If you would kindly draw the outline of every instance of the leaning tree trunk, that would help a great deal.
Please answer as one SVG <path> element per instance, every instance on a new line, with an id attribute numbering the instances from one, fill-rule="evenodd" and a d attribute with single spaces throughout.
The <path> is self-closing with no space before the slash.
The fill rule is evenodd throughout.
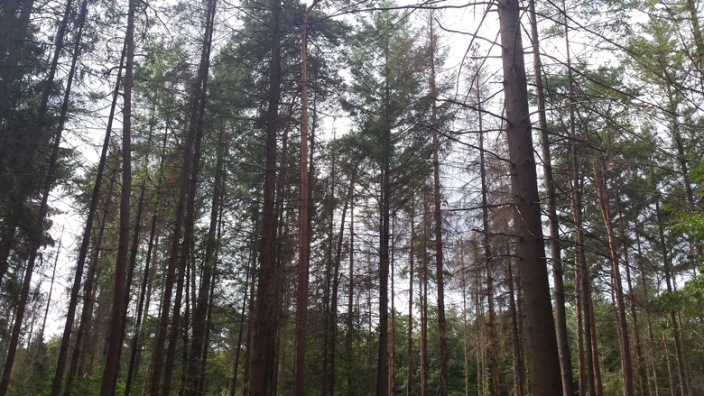
<path id="1" fill-rule="evenodd" d="M 109 147 L 113 121 L 119 93 L 119 85 L 121 80 L 126 48 L 123 48 L 119 66 L 109 115 L 95 182 L 92 194 L 77 262 L 76 270 L 72 287 L 66 320 L 59 351 L 59 354 L 52 384 L 52 396 L 58 396 L 61 391 L 62 381 L 70 343 L 70 339 L 73 328 L 85 263 L 88 252 L 95 214 L 99 201 L 99 195 Z"/>
<path id="2" fill-rule="evenodd" d="M 65 42 L 64 38 L 74 11 L 73 0 L 67 0 L 66 7 L 54 39 L 54 50 L 46 81 L 44 81 L 39 105 L 37 126 L 34 130 L 34 135 L 30 141 L 32 142 L 24 155 L 24 162 L 23 167 L 29 169 L 34 161 L 40 135 L 48 125 L 48 111 L 50 98 L 55 90 L 54 82 L 59 63 L 59 59 L 63 52 Z M 19 216 L 11 216 L 7 224 L 2 226 L 3 234 L 0 243 L 0 283 L 9 268 L 9 254 L 14 242 L 15 231 L 20 221 Z M 15 201 L 17 211 L 21 214 L 20 205 L 26 200 L 30 187 L 27 183 L 21 182 Z M 65 95 L 69 94 L 71 90 L 67 85 Z M 30 12 L 30 9 L 25 9 L 20 12 Z M 0 52 L 0 56 L 5 55 L 4 51 Z M 74 50 L 74 59 L 77 54 Z"/>
<path id="3" fill-rule="evenodd" d="M 515 252 L 521 267 L 521 283 L 524 299 L 526 351 L 529 367 L 529 387 L 532 395 L 562 395 L 559 358 L 551 303 L 550 290 L 542 230 L 540 202 L 537 185 L 536 164 L 533 155 L 532 130 L 529 115 L 527 85 L 523 56 L 523 48 L 520 27 L 520 9 L 518 0 L 500 0 L 498 4 L 504 81 L 505 112 L 507 123 L 506 129 L 511 167 L 511 183 L 514 203 L 516 211 L 515 222 L 516 241 Z"/>
<path id="4" fill-rule="evenodd" d="M 22 328 L 22 323 L 31 286 L 31 281 L 42 238 L 44 221 L 49 209 L 48 200 L 57 171 L 59 150 L 65 123 L 67 119 L 72 85 L 76 73 L 77 63 L 80 56 L 81 40 L 87 12 L 87 0 L 84 0 L 79 19 L 78 31 L 75 40 L 71 65 L 67 79 L 57 127 L 55 134 L 42 191 L 42 197 L 29 244 L 29 254 L 20 296 L 8 347 L 7 354 L 0 384 L 0 394 L 4 395 L 7 391 Z M 4 272 L 7 268 L 0 265 L 0 282 Z M 0 261 L 6 262 L 7 257 L 3 251 L 4 256 L 0 257 Z M 39 124 L 41 129 L 43 124 Z"/>

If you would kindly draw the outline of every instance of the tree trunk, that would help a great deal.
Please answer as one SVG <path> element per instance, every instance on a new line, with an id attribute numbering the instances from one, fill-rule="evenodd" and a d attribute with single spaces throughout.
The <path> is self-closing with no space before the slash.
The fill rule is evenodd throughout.
<path id="1" fill-rule="evenodd" d="M 406 391 L 406 396 L 412 396 L 413 394 L 412 380 L 413 362 L 413 293 L 414 271 L 415 247 L 416 242 L 415 233 L 415 199 L 412 199 L 410 206 L 410 211 L 409 215 L 410 221 L 410 228 L 409 269 L 409 289 L 408 318 L 407 341 L 407 368 Z"/>
<path id="2" fill-rule="evenodd" d="M 689 388 L 686 373 L 686 364 L 684 354 L 684 347 L 682 343 L 681 336 L 676 318 L 676 313 L 674 309 L 670 309 L 669 313 L 675 344 L 675 352 L 678 368 L 678 377 L 680 384 L 682 396 L 689 396 Z M 656 211 L 660 241 L 662 252 L 662 260 L 667 290 L 668 294 L 673 294 L 671 265 L 665 238 L 664 233 L 664 228 L 661 217 L 660 210 L 659 201 L 656 200 Z M 670 371 L 668 365 L 668 372 Z"/>
<path id="3" fill-rule="evenodd" d="M 129 231 L 131 183 L 131 126 L 132 92 L 135 45 L 134 39 L 136 4 L 136 0 L 130 0 L 129 4 L 127 28 L 125 39 L 126 53 L 126 61 L 123 101 L 122 174 L 122 188 L 120 204 L 119 233 L 118 249 L 116 262 L 114 292 L 111 319 L 110 335 L 108 343 L 108 348 L 101 386 L 101 396 L 109 396 L 114 394 L 119 370 L 124 328 L 125 304 L 129 292 L 126 288 L 126 272 L 129 236 Z"/>
<path id="4" fill-rule="evenodd" d="M 611 272 L 617 307 L 617 322 L 619 330 L 619 339 L 621 359 L 623 383 L 623 395 L 628 396 L 633 396 L 633 380 L 632 365 L 625 304 L 622 285 L 622 279 L 620 273 L 617 243 L 613 226 L 606 178 L 604 161 L 601 162 L 601 172 L 597 171 L 597 160 L 593 159 L 592 164 L 599 203 L 608 239 L 609 252 L 612 266 Z"/>
<path id="5" fill-rule="evenodd" d="M 307 32 L 308 18 L 311 11 L 317 4 L 319 0 L 314 0 L 310 6 L 304 11 L 301 34 L 301 131 L 299 197 L 299 222 L 298 243 L 299 261 L 297 271 L 297 288 L 295 334 L 294 394 L 296 396 L 305 396 L 305 362 L 308 294 L 310 254 L 309 215 L 309 204 L 308 153 L 308 95 L 307 90 L 308 86 L 307 75 Z"/>
<path id="6" fill-rule="evenodd" d="M 520 27 L 520 8 L 517 0 L 500 0 L 498 6 L 504 75 L 505 112 L 507 123 L 506 129 L 511 167 L 511 183 L 516 211 L 515 222 L 515 231 L 517 236 L 515 252 L 520 261 L 521 268 L 521 284 L 524 295 L 525 329 L 527 355 L 529 366 L 530 390 L 533 395 L 562 395 L 559 358 L 550 298 L 550 291 L 542 232 L 541 215 L 529 115 L 526 78 L 524 65 Z"/>
<path id="7" fill-rule="evenodd" d="M 266 122 L 266 171 L 264 185 L 263 223 L 262 236 L 260 247 L 260 268 L 257 275 L 258 281 L 256 301 L 255 305 L 254 332 L 252 342 L 250 383 L 249 396 L 265 396 L 269 395 L 268 383 L 267 379 L 274 368 L 269 352 L 273 348 L 276 325 L 276 307 L 278 275 L 276 273 L 276 257 L 275 253 L 276 239 L 275 193 L 276 165 L 276 134 L 278 127 L 278 107 L 280 99 L 281 83 L 281 35 L 279 23 L 281 8 L 280 0 L 271 0 L 269 4 L 271 8 L 273 28 L 272 35 L 272 52 L 268 99 L 268 108 L 263 118 Z"/>
<path id="8" fill-rule="evenodd" d="M 550 250 L 553 272 L 553 281 L 555 300 L 555 311 L 556 333 L 561 373 L 563 395 L 573 395 L 572 366 L 567 331 L 565 304 L 565 293 L 563 281 L 563 268 L 557 211 L 555 185 L 551 160 L 551 152 L 546 114 L 545 96 L 543 90 L 542 68 L 537 23 L 534 0 L 529 0 L 529 15 L 530 13 L 533 60 L 540 131 L 544 176 L 546 191 L 546 198 L 550 235 Z"/>
<path id="9" fill-rule="evenodd" d="M 442 222 L 440 188 L 439 148 L 437 118 L 437 94 L 435 68 L 436 42 L 437 38 L 434 32 L 433 12 L 431 9 L 429 23 L 430 45 L 430 77 L 429 81 L 430 89 L 430 96 L 432 100 L 431 109 L 431 126 L 433 137 L 433 177 L 434 209 L 436 256 L 437 296 L 439 347 L 439 364 L 440 368 L 439 387 L 439 395 L 444 396 L 448 395 L 448 364 L 447 335 L 444 302 L 444 288 Z"/>
<path id="10" fill-rule="evenodd" d="M 44 221 L 49 209 L 48 200 L 55 178 L 59 151 L 63 130 L 67 117 L 72 85 L 76 73 L 77 63 L 80 56 L 81 40 L 87 12 L 87 0 L 83 0 L 78 25 L 78 30 L 75 41 L 70 69 L 67 78 L 62 105 L 60 110 L 58 123 L 47 168 L 47 173 L 43 185 L 41 201 L 29 244 L 29 254 L 24 278 L 22 284 L 21 294 L 16 313 L 8 347 L 7 354 L 0 384 L 0 394 L 4 395 L 7 391 L 22 327 L 22 322 L 25 312 L 38 250 L 41 245 L 42 235 L 44 231 Z M 7 256 L 3 249 L 0 259 L 0 282 L 6 270 Z M 65 28 L 66 20 L 61 26 Z M 71 8 L 69 3 L 67 10 Z M 40 128 L 44 127 L 42 122 Z"/>
<path id="11" fill-rule="evenodd" d="M 140 289 L 135 330 L 131 345 L 131 351 L 125 388 L 125 396 L 129 396 L 132 382 L 135 371 L 138 371 L 141 353 L 140 349 L 141 347 L 140 342 L 142 319 L 145 308 L 148 312 L 149 304 L 145 304 L 145 300 L 148 296 L 147 287 L 149 282 L 150 268 L 150 264 L 153 250 L 156 251 L 155 246 L 155 238 L 158 246 L 157 222 L 160 208 L 161 186 L 163 179 L 163 171 L 168 135 L 168 128 L 164 133 L 157 185 L 156 188 L 154 207 L 151 219 L 151 227 L 142 281 Z M 166 125 L 170 124 L 167 121 Z"/>
<path id="12" fill-rule="evenodd" d="M 65 45 L 64 38 L 73 13 L 75 13 L 72 0 L 67 0 L 66 7 L 54 39 L 54 50 L 47 78 L 43 84 L 42 93 L 39 105 L 37 127 L 24 157 L 26 162 L 21 166 L 28 169 L 34 161 L 40 135 L 47 126 L 49 100 L 55 88 L 54 81 L 60 58 Z M 11 216 L 3 228 L 2 240 L 0 240 L 0 283 L 9 268 L 8 257 L 14 241 L 15 232 L 20 220 L 17 216 Z M 21 181 L 15 202 L 17 213 L 21 213 L 20 205 L 26 200 L 30 186 Z M 69 84 L 65 90 L 65 95 L 69 95 L 70 91 Z M 28 8 L 21 12 L 31 12 Z M 73 58 L 78 56 L 75 50 Z M 4 52 L 0 52 L 1 56 L 6 54 Z M 69 79 L 74 78 L 69 75 Z M 67 102 L 64 106 L 68 106 Z"/>
<path id="13" fill-rule="evenodd" d="M 490 235 L 488 192 L 486 177 L 487 170 L 485 158 L 484 143 L 484 135 L 481 111 L 481 99 L 479 78 L 477 78 L 477 96 L 479 135 L 480 170 L 482 205 L 482 214 L 483 238 L 482 243 L 484 250 L 484 254 L 486 270 L 486 283 L 487 287 L 486 292 L 488 303 L 489 332 L 490 348 L 491 352 L 492 390 L 492 395 L 500 395 L 499 353 L 498 342 L 498 338 L 496 328 L 496 316 L 494 302 L 493 257 L 489 235 Z"/>
<path id="14" fill-rule="evenodd" d="M 213 184 L 213 192 L 209 226 L 207 235 L 205 255 L 203 259 L 203 268 L 201 276 L 201 284 L 198 292 L 196 308 L 193 315 L 193 326 L 190 359 L 187 373 L 186 392 L 191 395 L 202 395 L 202 389 L 198 386 L 202 381 L 200 374 L 206 362 L 202 360 L 203 350 L 208 348 L 208 341 L 205 336 L 208 327 L 207 314 L 209 310 L 210 290 L 217 263 L 217 251 L 219 242 L 216 238 L 219 214 L 221 210 L 221 198 L 224 188 L 223 181 L 223 165 L 228 140 L 225 136 L 224 118 L 221 122 L 219 141 L 217 152 L 217 161 L 215 167 L 215 176 Z"/>

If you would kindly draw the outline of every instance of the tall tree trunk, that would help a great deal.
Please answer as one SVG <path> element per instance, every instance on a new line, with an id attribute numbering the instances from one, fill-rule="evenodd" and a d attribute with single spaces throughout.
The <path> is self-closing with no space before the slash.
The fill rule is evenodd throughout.
<path id="1" fill-rule="evenodd" d="M 256 301 L 255 305 L 254 332 L 252 342 L 250 382 L 249 396 L 264 396 L 269 395 L 267 378 L 274 369 L 272 360 L 269 353 L 273 346 L 276 326 L 276 315 L 277 283 L 275 246 L 276 242 L 275 190 L 276 168 L 276 134 L 278 127 L 278 107 L 280 99 L 281 83 L 281 42 L 280 21 L 281 5 L 280 0 L 271 0 L 269 3 L 272 15 L 272 54 L 269 81 L 268 108 L 263 118 L 266 122 L 266 169 L 264 185 L 263 221 L 262 236 L 260 247 L 260 267 L 257 275 L 258 281 Z"/>
<path id="2" fill-rule="evenodd" d="M 406 396 L 413 396 L 413 390 L 412 384 L 413 372 L 413 300 L 414 265 L 416 240 L 415 233 L 415 199 L 413 199 L 410 204 L 410 211 L 409 216 L 410 220 L 409 265 L 409 289 L 407 341 L 407 367 L 406 390 Z"/>
<path id="3" fill-rule="evenodd" d="M 428 261 L 427 243 L 429 236 L 429 209 L 427 199 L 427 195 L 424 191 L 421 195 L 423 208 L 422 226 L 423 238 L 421 246 L 422 250 L 422 279 L 419 279 L 420 299 L 420 322 L 421 328 L 420 341 L 421 379 L 420 377 L 421 396 L 427 396 L 428 378 L 428 353 L 427 349 L 428 331 L 428 308 L 427 304 L 428 298 Z"/>
<path id="4" fill-rule="evenodd" d="M 476 77 L 477 87 L 476 91 L 477 96 L 479 135 L 480 170 L 482 205 L 482 214 L 483 238 L 482 243 L 484 252 L 486 271 L 486 283 L 487 287 L 486 291 L 488 304 L 489 332 L 490 348 L 491 352 L 492 390 L 492 395 L 500 395 L 499 353 L 497 332 L 496 327 L 496 316 L 494 304 L 493 258 L 490 239 L 490 233 L 488 193 L 488 185 L 486 179 L 487 168 L 485 159 L 483 123 L 481 113 L 481 94 L 480 79 Z"/>
<path id="5" fill-rule="evenodd" d="M 556 199 L 556 190 L 551 161 L 551 152 L 546 114 L 545 98 L 543 88 L 542 70 L 536 12 L 535 11 L 535 0 L 529 0 L 529 15 L 530 13 L 533 61 L 538 109 L 544 176 L 546 191 L 546 198 L 550 235 L 550 250 L 553 272 L 553 282 L 555 301 L 555 311 L 556 333 L 561 373 L 563 395 L 573 395 L 572 366 L 567 331 L 565 304 L 565 293 L 563 281 L 563 270 Z"/>
<path id="6" fill-rule="evenodd" d="M 210 294 L 211 285 L 217 263 L 217 257 L 216 253 L 218 248 L 217 231 L 219 214 L 221 210 L 221 198 L 224 186 L 222 181 L 224 172 L 223 165 L 228 140 L 225 136 L 224 118 L 221 122 L 219 141 L 213 186 L 213 192 L 209 225 L 206 243 L 206 249 L 203 261 L 203 268 L 201 276 L 201 284 L 198 292 L 196 308 L 193 317 L 193 327 L 190 360 L 187 373 L 186 392 L 191 395 L 202 395 L 202 389 L 198 387 L 202 380 L 200 374 L 206 362 L 202 360 L 203 350 L 208 348 L 208 341 L 205 336 L 208 326 L 207 315 L 209 310 Z"/>
<path id="7" fill-rule="evenodd" d="M 349 246 L 349 263 L 347 312 L 346 331 L 346 336 L 347 372 L 347 380 L 348 396 L 354 395 L 354 375 L 353 371 L 354 367 L 354 352 L 352 343 L 353 339 L 354 297 L 354 189 L 350 198 L 350 224 L 349 229 L 350 233 Z"/>
<path id="8" fill-rule="evenodd" d="M 379 237 L 379 316 L 378 327 L 379 337 L 377 367 L 377 381 L 376 396 L 388 396 L 389 355 L 388 346 L 388 282 L 389 274 L 390 202 L 391 188 L 390 175 L 391 169 L 390 164 L 391 144 L 391 102 L 389 72 L 390 68 L 389 59 L 389 38 L 384 36 L 385 44 L 384 50 L 385 74 L 383 104 L 383 113 L 382 140 L 381 144 L 382 156 L 380 163 L 380 185 Z"/>
<path id="9" fill-rule="evenodd" d="M 109 180 L 108 188 L 104 205 L 103 213 L 97 235 L 93 237 L 91 244 L 92 248 L 91 260 L 83 287 L 83 304 L 70 364 L 64 394 L 66 396 L 70 396 L 72 391 L 72 386 L 73 380 L 79 376 L 81 372 L 86 352 L 86 340 L 90 331 L 96 292 L 95 283 L 98 277 L 100 252 L 101 247 L 108 216 L 110 209 L 114 186 L 117 180 L 118 165 L 114 164 Z"/>
<path id="10" fill-rule="evenodd" d="M 157 222 L 160 209 L 161 185 L 163 181 L 163 170 L 166 153 L 166 146 L 168 138 L 168 129 L 166 129 L 163 136 L 162 147 L 153 213 L 152 212 L 150 233 L 146 256 L 146 260 L 143 272 L 143 277 L 140 289 L 135 328 L 135 330 L 131 344 L 131 351 L 125 388 L 125 396 L 129 396 L 132 382 L 135 371 L 138 371 L 141 353 L 141 347 L 140 343 L 142 320 L 145 308 L 147 311 L 150 304 L 145 304 L 145 300 L 148 296 L 147 287 L 149 282 L 150 268 L 150 262 L 152 258 L 152 252 L 155 251 L 155 238 L 158 246 Z M 168 120 L 166 125 L 169 125 Z"/>
<path id="11" fill-rule="evenodd" d="M 619 332 L 619 338 L 623 383 L 623 394 L 626 396 L 633 396 L 633 381 L 632 364 L 627 322 L 626 319 L 626 311 L 619 265 L 618 249 L 613 225 L 606 179 L 605 172 L 605 165 L 603 159 L 601 162 L 601 168 L 600 173 L 597 169 L 597 160 L 593 159 L 592 164 L 599 203 L 607 235 L 610 257 L 612 266 L 611 272 L 617 307 L 617 321 Z"/>
<path id="12" fill-rule="evenodd" d="M 432 9 L 429 16 L 430 51 L 430 77 L 429 81 L 431 102 L 431 122 L 433 149 L 433 182 L 436 261 L 438 320 L 439 352 L 439 366 L 440 370 L 439 385 L 439 395 L 444 396 L 448 395 L 448 364 L 447 335 L 444 302 L 444 285 L 442 224 L 440 182 L 439 150 L 437 116 L 437 94 L 435 70 L 437 38 L 434 32 L 434 16 Z"/>
<path id="13" fill-rule="evenodd" d="M 294 396 L 305 396 L 305 362 L 308 292 L 310 258 L 309 213 L 309 203 L 308 154 L 308 111 L 307 48 L 307 32 L 308 18 L 311 11 L 317 4 L 319 0 L 314 0 L 310 6 L 304 11 L 301 34 L 301 136 L 300 159 L 299 202 L 299 224 L 298 241 L 299 261 L 297 271 L 297 289 L 295 331 L 294 391 Z"/>
<path id="14" fill-rule="evenodd" d="M 550 292 L 542 231 L 541 214 L 537 184 L 536 166 L 534 157 L 528 105 L 527 86 L 522 49 L 520 25 L 520 8 L 517 0 L 500 0 L 498 4 L 504 80 L 505 113 L 507 122 L 507 136 L 511 166 L 511 183 L 516 211 L 515 222 L 515 231 L 517 235 L 515 251 L 521 266 L 521 286 L 524 294 L 525 330 L 527 355 L 529 366 L 529 387 L 532 395 L 562 395 L 559 358 L 550 298 Z"/>
<path id="15" fill-rule="evenodd" d="M 119 93 L 119 88 L 124 62 L 126 47 L 123 47 L 123 51 L 121 56 L 109 115 L 95 182 L 92 193 L 78 258 L 74 280 L 72 287 L 66 320 L 60 346 L 56 369 L 54 373 L 54 378 L 52 384 L 52 396 L 58 396 L 61 391 L 62 381 L 70 343 L 70 339 L 73 328 L 85 263 L 87 257 L 95 214 L 99 201 L 99 195 L 109 147 L 113 121 Z"/>
<path id="16" fill-rule="evenodd" d="M 24 156 L 26 162 L 22 166 L 28 169 L 34 161 L 40 135 L 48 126 L 48 116 L 49 100 L 55 90 L 54 82 L 59 63 L 59 59 L 63 52 L 65 43 L 64 39 L 71 20 L 71 16 L 75 11 L 72 0 L 67 0 L 63 15 L 54 38 L 54 49 L 46 81 L 44 81 L 39 105 L 37 126 L 34 130 L 31 142 Z M 0 283 L 9 268 L 8 258 L 14 242 L 15 231 L 21 219 L 17 216 L 11 216 L 3 227 L 3 234 L 0 243 Z M 17 213 L 22 213 L 20 207 L 27 198 L 29 185 L 21 182 L 15 202 Z M 65 90 L 65 96 L 70 94 L 69 82 Z M 77 57 L 78 53 L 74 50 L 73 58 Z M 30 12 L 30 9 L 24 9 L 20 12 Z M 29 14 L 21 17 L 29 18 Z M 74 76 L 68 76 L 71 81 Z M 80 35 L 76 43 L 80 42 Z M 28 3 L 31 9 L 32 3 Z M 4 50 L 1 56 L 5 55 Z M 63 126 L 58 129 L 60 131 Z"/>
<path id="17" fill-rule="evenodd" d="M 29 244 L 29 253 L 20 296 L 8 347 L 7 354 L 0 384 L 0 394 L 4 395 L 7 391 L 22 327 L 22 323 L 31 286 L 31 282 L 38 251 L 41 245 L 42 235 L 44 231 L 44 221 L 48 211 L 48 199 L 55 179 L 59 152 L 64 126 L 67 119 L 73 80 L 76 74 L 77 62 L 80 56 L 82 34 L 85 24 L 87 9 L 87 0 L 83 0 L 78 23 L 78 31 L 76 35 L 70 68 L 66 83 L 63 99 L 50 156 L 47 166 L 47 173 L 43 184 L 42 197 Z M 7 255 L 3 246 L 2 256 L 0 256 L 0 282 L 6 270 Z M 70 2 L 67 6 L 67 13 L 71 6 Z M 43 129 L 43 122 L 38 126 Z M 66 19 L 62 25 L 65 29 Z M 44 117 L 40 114 L 40 121 Z"/>
<path id="18" fill-rule="evenodd" d="M 677 320 L 676 319 L 676 313 L 674 309 L 669 309 L 669 317 L 675 343 L 675 352 L 678 368 L 678 377 L 681 389 L 681 395 L 685 396 L 689 395 L 689 386 L 686 375 L 686 364 L 684 354 L 684 350 Z M 664 233 L 664 226 L 661 217 L 659 200 L 656 200 L 656 211 L 659 235 L 662 252 L 662 260 L 667 290 L 668 294 L 673 293 L 672 280 L 673 275 L 670 267 L 671 265 Z"/>
<path id="19" fill-rule="evenodd" d="M 126 288 L 126 277 L 129 231 L 131 183 L 131 130 L 132 108 L 132 92 L 135 45 L 134 39 L 136 4 L 136 0 L 130 0 L 129 4 L 127 28 L 125 37 L 126 55 L 126 61 L 123 101 L 122 173 L 122 187 L 120 204 L 119 235 L 118 248 L 115 271 L 114 295 L 112 308 L 110 334 L 106 359 L 101 386 L 101 396 L 109 396 L 114 394 L 120 365 L 121 352 L 124 334 L 124 313 L 126 309 L 125 301 L 130 292 Z"/>

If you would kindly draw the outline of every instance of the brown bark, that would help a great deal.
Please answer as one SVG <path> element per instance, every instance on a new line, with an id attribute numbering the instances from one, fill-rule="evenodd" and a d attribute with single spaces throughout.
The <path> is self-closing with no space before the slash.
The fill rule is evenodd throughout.
<path id="1" fill-rule="evenodd" d="M 628 328 L 626 318 L 626 310 L 621 277 L 617 243 L 613 225 L 606 179 L 604 161 L 601 162 L 601 170 L 597 171 L 597 160 L 593 159 L 592 164 L 599 203 L 607 235 L 610 256 L 612 268 L 611 273 L 617 308 L 617 322 L 619 330 L 619 338 L 623 383 L 623 395 L 628 396 L 633 396 L 633 379 L 632 364 Z"/>
<path id="2" fill-rule="evenodd" d="M 521 286 L 524 294 L 523 307 L 525 313 L 524 326 L 526 341 L 526 353 L 529 366 L 529 387 L 532 395 L 562 395 L 559 358 L 550 298 L 550 291 L 542 232 L 541 215 L 537 185 L 536 165 L 534 160 L 527 92 L 527 83 L 523 58 L 520 25 L 520 8 L 517 0 L 505 0 L 498 3 L 504 82 L 505 112 L 507 124 L 506 129 L 511 167 L 511 184 L 516 212 L 515 221 L 515 232 L 517 236 L 515 251 L 521 267 Z"/>

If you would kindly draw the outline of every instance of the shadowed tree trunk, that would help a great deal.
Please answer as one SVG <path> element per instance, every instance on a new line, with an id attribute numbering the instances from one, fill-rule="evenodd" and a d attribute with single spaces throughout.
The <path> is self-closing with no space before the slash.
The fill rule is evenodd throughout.
<path id="1" fill-rule="evenodd" d="M 524 329 L 526 340 L 526 353 L 529 366 L 529 387 L 532 395 L 562 395 L 559 358 L 550 298 L 550 292 L 542 231 L 540 204 L 528 106 L 527 83 L 524 64 L 520 26 L 520 8 L 517 0 L 500 0 L 498 3 L 504 83 L 505 113 L 507 124 L 506 130 L 511 166 L 511 187 L 516 213 L 514 230 L 517 235 L 515 250 L 521 269 L 521 287 L 523 291 Z"/>
<path id="2" fill-rule="evenodd" d="M 277 291 L 278 276 L 276 272 L 276 217 L 275 213 L 276 159 L 276 134 L 278 127 L 278 107 L 280 99 L 281 86 L 281 62 L 280 21 L 281 5 L 280 0 L 271 0 L 269 4 L 272 15 L 272 37 L 271 41 L 272 51 L 271 64 L 269 80 L 268 107 L 262 119 L 266 122 L 266 154 L 265 163 L 264 198 L 262 213 L 262 238 L 260 244 L 260 266 L 257 276 L 258 281 L 253 328 L 252 350 L 250 356 L 250 396 L 265 396 L 270 394 L 268 387 L 268 379 L 274 369 L 273 360 L 269 352 L 273 348 L 276 325 Z"/>

